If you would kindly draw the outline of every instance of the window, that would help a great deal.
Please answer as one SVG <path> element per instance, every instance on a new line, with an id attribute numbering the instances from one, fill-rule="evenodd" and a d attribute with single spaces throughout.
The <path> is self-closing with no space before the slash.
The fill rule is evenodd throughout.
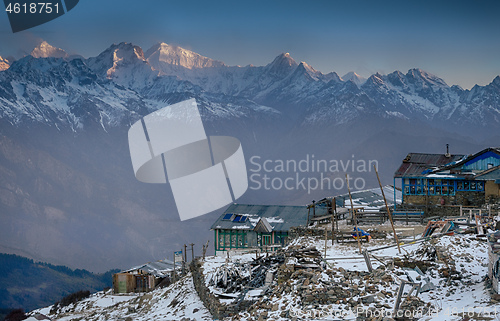
<path id="1" fill-rule="evenodd" d="M 219 240 L 219 249 L 223 248 L 224 246 L 224 236 L 223 231 L 219 231 L 219 236 L 218 234 Z"/>
<path id="2" fill-rule="evenodd" d="M 413 178 L 411 179 L 406 179 L 402 180 L 403 184 L 403 191 L 404 195 L 455 195 L 456 187 L 456 181 L 449 179 L 437 179 Z M 463 181 L 462 184 L 463 187 Z"/>
<path id="3" fill-rule="evenodd" d="M 229 214 L 225 214 L 223 218 L 223 220 L 230 220 L 233 215 L 232 213 L 227 213 Z"/>
<path id="4" fill-rule="evenodd" d="M 410 179 L 404 179 L 403 182 L 403 190 L 405 195 L 424 195 L 425 191 L 424 180 L 423 180 L 419 178 L 414 178 Z"/>
<path id="5" fill-rule="evenodd" d="M 484 191 L 484 182 L 478 181 L 461 181 L 457 182 L 457 191 Z"/>
<path id="6" fill-rule="evenodd" d="M 237 240 L 236 242 L 237 237 L 236 233 L 232 234 L 234 233 L 231 233 L 231 248 L 236 248 L 237 246 Z"/>

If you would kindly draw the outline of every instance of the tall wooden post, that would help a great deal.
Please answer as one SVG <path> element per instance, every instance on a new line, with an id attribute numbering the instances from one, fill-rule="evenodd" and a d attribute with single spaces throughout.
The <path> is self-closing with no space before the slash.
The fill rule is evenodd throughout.
<path id="1" fill-rule="evenodd" d="M 184 248 L 183 252 L 184 258 L 182 266 L 183 272 L 182 270 L 183 274 L 184 276 L 186 272 L 187 255 L 187 248 L 186 244 L 184 244 Z"/>
<path id="2" fill-rule="evenodd" d="M 206 252 L 208 248 L 209 242 L 209 241 L 208 239 L 206 245 L 203 245 L 203 260 L 205 260 Z"/>
<path id="3" fill-rule="evenodd" d="M 330 204 L 331 204 L 331 215 L 332 213 L 331 220 L 331 231 L 332 235 L 331 237 L 332 243 L 332 247 L 333 247 L 335 239 L 335 232 L 336 214 L 336 207 L 335 198 L 333 197 Z"/>
<path id="4" fill-rule="evenodd" d="M 191 246 L 192 256 L 192 261 L 194 261 L 194 243 L 191 243 L 190 246 Z"/>
<path id="5" fill-rule="evenodd" d="M 350 201 L 352 213 L 356 231 L 355 232 L 359 250 L 360 254 L 362 253 L 361 245 L 360 240 L 360 235 L 357 222 L 356 214 L 354 210 L 353 205 L 352 197 L 349 185 L 348 176 L 348 174 L 346 174 L 346 179 L 347 185 Z"/>
<path id="6" fill-rule="evenodd" d="M 325 225 L 325 244 L 324 257 L 326 260 L 327 245 L 327 229 Z"/>
<path id="7" fill-rule="evenodd" d="M 175 282 L 175 277 L 176 269 L 175 260 L 176 254 L 175 256 L 175 251 L 174 251 L 173 266 L 174 264 L 173 271 L 173 282 Z"/>
<path id="8" fill-rule="evenodd" d="M 382 195 L 384 199 L 385 205 L 389 219 L 391 224 L 395 239 L 395 241 L 397 244 L 398 250 L 401 255 L 401 251 L 397 235 L 395 229 L 391 213 L 386 200 L 385 195 L 378 173 L 377 168 L 373 165 L 378 181 L 381 191 Z"/>

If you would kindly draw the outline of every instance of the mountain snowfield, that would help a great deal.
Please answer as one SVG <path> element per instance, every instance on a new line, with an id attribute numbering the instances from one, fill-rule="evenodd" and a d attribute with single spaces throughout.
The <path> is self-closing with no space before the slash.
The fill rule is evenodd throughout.
<path id="1" fill-rule="evenodd" d="M 210 101 L 226 101 L 237 98 L 245 100 L 240 103 L 264 106 L 285 112 L 293 119 L 300 118 L 308 125 L 312 122 L 345 123 L 353 120 L 361 115 L 374 115 L 392 118 L 417 119 L 449 129 L 459 124 L 465 124 L 475 129 L 491 126 L 499 127 L 500 77 L 495 78 L 488 86 L 475 86 L 470 90 L 448 85 L 440 78 L 420 69 L 411 69 L 406 74 L 396 71 L 387 75 L 375 74 L 366 79 L 352 72 L 340 77 L 334 72 L 323 74 L 304 62 L 298 63 L 287 53 L 281 54 L 266 66 L 229 66 L 180 47 L 161 43 L 154 45 L 144 53 L 141 47 L 128 43 L 114 44 L 97 56 L 86 59 L 69 59 L 65 51 L 43 41 L 30 55 L 15 62 L 0 76 L 1 105 L 3 117 L 14 123 L 23 118 L 41 121 L 42 107 L 58 112 L 52 115 L 59 121 L 78 123 L 78 114 L 70 110 L 82 97 L 95 97 L 96 113 L 105 125 L 117 125 L 123 117 L 131 112 L 130 104 L 118 103 L 115 98 L 153 109 L 154 103 L 150 107 L 146 100 L 174 102 L 186 96 L 205 96 Z M 37 73 L 44 73 L 42 80 L 32 75 Z M 54 97 L 47 97 L 47 91 L 54 92 Z M 112 102 L 106 102 L 106 97 L 114 97 Z M 118 119 L 106 119 L 107 115 Z M 172 100 L 173 95 L 180 97 Z"/>
<path id="2" fill-rule="evenodd" d="M 30 54 L 32 57 L 37 58 L 46 58 L 50 57 L 57 58 L 68 58 L 68 54 L 63 50 L 59 48 L 52 46 L 45 41 L 42 41 L 38 46 L 34 48 Z"/>

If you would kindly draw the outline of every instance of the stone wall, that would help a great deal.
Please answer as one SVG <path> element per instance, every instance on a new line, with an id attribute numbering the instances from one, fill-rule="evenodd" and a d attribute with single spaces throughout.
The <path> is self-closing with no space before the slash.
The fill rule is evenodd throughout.
<path id="1" fill-rule="evenodd" d="M 205 284 L 205 277 L 203 273 L 202 262 L 200 258 L 197 258 L 190 263 L 190 268 L 194 285 L 199 297 L 215 319 L 221 319 L 233 316 L 241 311 L 247 310 L 254 302 L 252 301 L 243 300 L 238 304 L 234 304 L 226 305 L 221 303 L 217 296 L 214 295 Z"/>
<path id="2" fill-rule="evenodd" d="M 441 205 L 444 200 L 444 205 L 452 205 L 475 206 L 480 206 L 485 204 L 485 192 L 463 191 L 458 191 L 453 195 L 403 195 L 405 205 L 412 206 L 410 205 L 419 206 L 430 206 Z"/>
<path id="3" fill-rule="evenodd" d="M 291 227 L 288 233 L 289 238 L 290 240 L 298 237 L 305 236 L 323 236 L 324 238 L 324 229 L 310 228 L 305 227 L 301 226 L 297 226 L 299 227 Z"/>
<path id="4" fill-rule="evenodd" d="M 219 300 L 216 296 L 212 294 L 205 284 L 205 278 L 203 272 L 202 263 L 199 258 L 197 258 L 190 263 L 190 268 L 193 280 L 194 285 L 199 297 L 215 319 L 221 319 L 225 317 L 224 313 L 221 313 L 221 304 Z"/>

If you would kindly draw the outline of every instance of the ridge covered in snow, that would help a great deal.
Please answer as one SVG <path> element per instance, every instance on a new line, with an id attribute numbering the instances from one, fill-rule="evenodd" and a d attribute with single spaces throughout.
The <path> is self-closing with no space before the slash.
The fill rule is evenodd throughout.
<path id="1" fill-rule="evenodd" d="M 55 58 L 67 58 L 68 54 L 63 50 L 59 48 L 55 47 L 51 45 L 45 41 L 42 41 L 38 46 L 34 48 L 30 54 L 32 56 L 35 58 L 46 58 L 50 57 Z"/>
<path id="2" fill-rule="evenodd" d="M 418 68 L 410 69 L 406 74 L 398 71 L 385 75 L 377 73 L 366 79 L 351 71 L 341 78 L 334 72 L 323 74 L 305 62 L 297 63 L 289 53 L 282 53 L 266 66 L 228 66 L 221 62 L 180 47 L 163 43 L 156 44 L 144 53 L 141 47 L 128 43 L 114 44 L 95 57 L 71 59 L 77 61 L 70 69 L 86 75 L 84 81 L 70 81 L 64 86 L 61 79 L 69 79 L 63 70 L 68 56 L 64 50 L 52 46 L 44 41 L 32 51 L 33 61 L 22 60 L 11 65 L 0 59 L 0 68 L 5 70 L 0 76 L 0 110 L 2 117 L 13 123 L 19 122 L 19 114 L 25 114 L 28 119 L 40 119 L 37 115 L 44 112 L 36 108 L 28 113 L 29 106 L 39 105 L 34 96 L 29 93 L 39 92 L 36 96 L 46 97 L 53 95 L 50 110 L 67 110 L 69 105 L 63 102 L 67 100 L 69 92 L 85 92 L 87 98 L 97 94 L 102 102 L 117 94 L 106 95 L 95 92 L 92 86 L 114 87 L 142 101 L 153 101 L 151 108 L 173 96 L 194 97 L 204 96 L 208 105 L 215 102 L 227 106 L 229 102 L 237 100 L 247 104 L 264 106 L 286 113 L 292 119 L 301 120 L 302 124 L 320 123 L 324 122 L 341 124 L 353 121 L 363 115 L 376 115 L 383 118 L 396 118 L 404 120 L 417 120 L 440 126 L 444 122 L 446 126 L 467 125 L 480 129 L 490 125 L 500 129 L 500 77 L 496 78 L 487 86 L 475 86 L 470 90 L 465 90 L 458 86 L 450 86 L 442 79 Z M 118 107 L 121 111 L 105 111 L 107 115 L 130 112 L 127 108 Z M 33 75 L 56 69 L 60 71 L 41 75 L 43 83 Z M 34 62 L 38 59 L 56 59 L 49 62 Z M 73 96 L 71 105 L 79 105 L 78 99 Z M 49 84 L 60 83 L 57 89 Z M 57 116 L 58 120 L 68 116 Z M 123 99 L 118 105 L 124 106 Z M 80 122 L 76 117 L 74 123 Z"/>
<path id="3" fill-rule="evenodd" d="M 340 78 L 344 81 L 351 81 L 355 83 L 356 85 L 361 86 L 366 80 L 367 79 L 363 77 L 354 72 L 349 72 Z"/>
<path id="4" fill-rule="evenodd" d="M 152 46 L 151 48 L 147 50 L 145 56 L 148 62 L 154 69 L 159 71 L 162 74 L 169 74 L 172 70 L 168 67 L 176 66 L 188 69 L 208 68 L 226 66 L 222 62 L 211 59 L 194 52 L 175 45 L 170 45 L 162 42 Z"/>

